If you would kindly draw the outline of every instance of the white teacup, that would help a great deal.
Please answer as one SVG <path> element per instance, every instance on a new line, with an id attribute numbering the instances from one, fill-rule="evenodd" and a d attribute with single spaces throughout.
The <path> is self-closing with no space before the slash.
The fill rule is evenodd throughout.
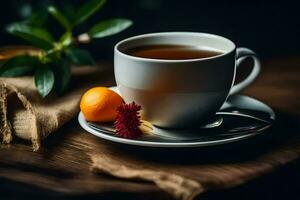
<path id="1" fill-rule="evenodd" d="M 166 32 L 162 33 L 154 33 L 137 36 L 126 39 L 116 44 L 114 52 L 114 63 L 115 77 L 119 91 L 127 104 L 133 101 L 142 106 L 142 118 L 150 122 L 155 125 L 165 128 L 185 128 L 197 124 L 203 124 L 219 110 L 229 95 L 235 94 L 249 85 L 258 76 L 260 69 L 260 61 L 252 50 L 245 48 L 237 48 L 233 42 L 223 37 L 214 34 L 187 32 Z M 211 57 L 195 59 L 175 60 L 154 59 L 137 57 L 125 54 L 127 50 L 135 47 L 149 45 L 159 45 L 157 44 L 186 45 L 197 46 L 204 49 L 218 51 L 222 54 Z M 253 70 L 246 79 L 239 83 L 234 85 L 236 69 L 248 56 L 254 60 Z"/>

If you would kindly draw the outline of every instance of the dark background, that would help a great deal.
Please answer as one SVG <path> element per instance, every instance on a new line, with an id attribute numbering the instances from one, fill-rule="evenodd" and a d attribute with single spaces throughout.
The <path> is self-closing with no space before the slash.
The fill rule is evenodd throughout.
<path id="1" fill-rule="evenodd" d="M 78 34 L 89 28 L 94 23 L 100 20 L 115 17 L 125 17 L 133 20 L 134 24 L 131 28 L 117 35 L 95 41 L 91 44 L 83 46 L 91 51 L 96 59 L 112 59 L 113 53 L 113 47 L 116 42 L 127 37 L 144 33 L 166 31 L 184 31 L 207 32 L 222 35 L 232 40 L 239 46 L 245 46 L 255 50 L 263 60 L 279 57 L 300 56 L 300 8 L 295 1 L 289 1 L 285 0 L 281 2 L 257 0 L 223 1 L 209 0 L 108 0 L 107 5 L 80 28 L 76 30 Z M 299 199 L 300 179 L 299 171 L 300 165 L 299 161 L 293 164 L 285 166 L 275 173 L 269 174 L 266 178 L 262 178 L 236 188 L 224 191 L 211 192 L 204 195 L 203 199 L 243 199 Z M 0 46 L 16 44 L 26 44 L 21 40 L 8 34 L 4 30 L 5 25 L 14 21 L 18 21 L 29 15 L 31 10 L 41 10 L 47 4 L 53 4 L 62 9 L 67 7 L 67 5 L 79 6 L 85 0 L 58 0 L 54 1 L 48 0 L 10 0 L 1 2 L 0 11 Z M 57 37 L 63 31 L 59 25 L 53 21 L 50 17 L 46 24 Z M 0 184 L 0 188 L 6 190 L 5 192 L 1 191 L 4 199 L 7 191 L 9 198 L 14 191 L 14 187 L 7 182 Z M 24 192 L 31 192 L 31 189 L 25 188 Z"/>
<path id="2" fill-rule="evenodd" d="M 103 19 L 114 17 L 125 17 L 133 20 L 135 24 L 131 28 L 117 35 L 95 41 L 91 44 L 83 46 L 92 51 L 94 57 L 98 59 L 111 59 L 113 55 L 113 45 L 118 41 L 127 37 L 144 33 L 166 31 L 184 31 L 207 32 L 222 35 L 232 40 L 239 46 L 245 46 L 250 48 L 257 52 L 263 60 L 272 57 L 295 55 L 299 55 L 300 51 L 299 47 L 300 41 L 300 11 L 298 5 L 290 1 L 283 1 L 277 2 L 257 0 L 224 1 L 208 0 L 109 0 L 104 7 L 86 23 L 77 30 L 78 34 L 89 28 L 94 23 Z M 45 0 L 33 0 L 29 1 L 13 0 L 2 2 L 0 9 L 1 16 L 0 19 L 0 45 L 20 44 L 22 41 L 15 37 L 7 34 L 4 30 L 5 25 L 11 22 L 20 20 L 24 17 L 30 14 L 32 10 L 41 10 L 45 4 L 54 4 L 59 8 L 64 9 L 70 5 L 76 7 L 85 1 L 71 0 L 57 1 Z M 57 37 L 62 31 L 59 25 L 54 22 L 50 17 L 46 24 Z"/>

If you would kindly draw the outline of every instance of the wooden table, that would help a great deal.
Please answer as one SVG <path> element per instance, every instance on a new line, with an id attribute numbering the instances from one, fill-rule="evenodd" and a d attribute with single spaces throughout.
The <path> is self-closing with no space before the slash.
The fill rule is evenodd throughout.
<path id="1" fill-rule="evenodd" d="M 75 119 L 67 124 L 45 142 L 43 151 L 38 153 L 33 153 L 29 144 L 19 141 L 8 148 L 4 147 L 0 150 L 0 199 L 22 199 L 26 198 L 61 199 L 112 199 L 116 198 L 129 199 L 171 199 L 170 196 L 152 184 L 145 182 L 138 182 L 122 180 L 104 175 L 95 175 L 89 172 L 91 162 L 89 158 L 88 153 L 104 145 L 107 148 L 113 148 L 113 144 L 100 139 L 87 133 L 78 126 L 77 119 Z M 247 89 L 244 93 L 263 101 L 271 106 L 277 111 L 287 113 L 298 117 L 300 113 L 300 58 L 293 57 L 278 59 L 273 59 L 263 62 L 262 74 L 253 85 Z M 275 172 L 241 186 L 230 189 L 210 192 L 201 196 L 202 199 L 280 199 L 297 195 L 300 188 L 300 160 L 285 166 Z"/>

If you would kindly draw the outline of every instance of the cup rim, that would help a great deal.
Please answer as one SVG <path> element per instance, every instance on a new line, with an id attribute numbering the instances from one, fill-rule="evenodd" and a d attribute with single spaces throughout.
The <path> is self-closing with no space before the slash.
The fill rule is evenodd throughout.
<path id="1" fill-rule="evenodd" d="M 210 33 L 198 32 L 157 32 L 155 33 L 148 33 L 130 37 L 120 41 L 115 45 L 114 50 L 117 53 L 125 57 L 139 61 L 160 62 L 172 63 L 185 62 L 191 62 L 198 61 L 211 60 L 225 56 L 233 52 L 236 48 L 236 46 L 234 42 L 233 42 L 229 39 L 222 36 Z M 161 35 L 192 35 L 203 36 L 207 36 L 224 40 L 232 45 L 232 49 L 228 51 L 215 56 L 203 58 L 187 59 L 162 59 L 146 58 L 129 55 L 119 50 L 119 46 L 127 42 L 133 41 L 134 40 L 143 38 L 148 37 L 159 36 Z"/>

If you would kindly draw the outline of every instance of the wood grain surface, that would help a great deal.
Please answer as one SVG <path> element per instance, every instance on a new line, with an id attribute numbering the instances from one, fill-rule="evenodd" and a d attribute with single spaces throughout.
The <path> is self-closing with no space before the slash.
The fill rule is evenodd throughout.
<path id="1" fill-rule="evenodd" d="M 66 199 L 70 198 L 74 199 L 113 199 L 117 198 L 128 199 L 171 199 L 171 196 L 161 190 L 154 185 L 146 182 L 121 180 L 107 175 L 92 174 L 89 170 L 91 163 L 89 154 L 100 149 L 106 149 L 120 156 L 124 153 L 136 154 L 140 151 L 147 152 L 142 154 L 147 159 L 159 159 L 159 153 L 152 151 L 114 144 L 95 137 L 85 132 L 78 124 L 76 118 L 61 128 L 57 133 L 47 139 L 41 152 L 36 153 L 32 152 L 31 146 L 23 141 L 17 141 L 9 146 L 1 146 L 0 153 L 0 196 L 10 199 L 39 198 L 47 199 L 58 198 Z M 300 121 L 300 58 L 294 57 L 275 59 L 264 61 L 262 72 L 257 81 L 244 91 L 245 94 L 256 98 L 266 103 L 275 109 L 283 123 L 292 123 L 288 132 L 292 132 L 294 128 L 300 128 L 296 126 Z M 266 199 L 276 199 L 286 194 L 295 194 L 291 191 L 300 189 L 294 186 L 287 187 L 292 190 L 278 195 L 274 192 L 269 191 L 271 186 L 278 187 L 284 190 L 285 186 L 279 183 L 283 177 L 300 177 L 296 175 L 299 164 L 294 164 L 289 164 L 290 168 L 285 167 L 272 175 L 267 176 L 266 180 L 261 179 L 228 191 L 221 191 L 211 192 L 201 197 L 204 199 L 217 199 L 221 197 L 234 199 L 243 196 L 244 199 L 256 198 L 255 194 Z M 263 151 L 264 145 L 253 147 L 253 150 L 258 153 Z M 106 78 L 111 80 L 113 86 L 113 71 L 111 70 Z M 262 187 L 265 187 L 266 196 L 256 191 L 262 191 Z M 291 180 L 291 184 L 298 183 L 299 186 L 300 180 Z M 207 149 L 200 152 L 203 154 L 212 150 Z M 167 152 L 168 157 L 173 155 L 172 152 Z M 252 193 L 247 195 L 249 188 Z M 202 162 L 206 162 L 205 158 Z M 284 182 L 287 184 L 288 180 Z"/>

